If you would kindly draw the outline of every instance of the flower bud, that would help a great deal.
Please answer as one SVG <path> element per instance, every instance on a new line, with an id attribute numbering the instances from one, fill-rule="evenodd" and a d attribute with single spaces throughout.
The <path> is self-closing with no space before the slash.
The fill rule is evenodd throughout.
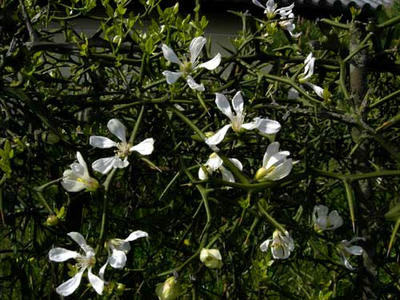
<path id="1" fill-rule="evenodd" d="M 262 167 L 258 169 L 256 173 L 255 178 L 258 181 L 264 180 L 263 179 L 267 174 L 267 170 L 263 167 Z"/>
<path id="2" fill-rule="evenodd" d="M 58 224 L 59 220 L 59 218 L 55 215 L 49 215 L 47 219 L 46 220 L 45 225 L 50 226 L 54 226 Z"/>
<path id="3" fill-rule="evenodd" d="M 172 277 L 167 278 L 165 282 L 157 284 L 156 291 L 157 297 L 161 300 L 172 300 L 177 299 L 180 293 L 180 286 L 175 277 L 171 276 Z"/>
<path id="4" fill-rule="evenodd" d="M 218 249 L 209 249 L 203 248 L 201 251 L 200 256 L 200 260 L 209 268 L 221 268 L 223 263 L 222 262 L 222 258 L 220 253 Z"/>

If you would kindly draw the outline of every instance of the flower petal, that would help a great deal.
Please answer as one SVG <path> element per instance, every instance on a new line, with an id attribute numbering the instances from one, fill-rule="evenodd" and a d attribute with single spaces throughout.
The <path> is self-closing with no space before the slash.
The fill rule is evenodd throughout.
<path id="1" fill-rule="evenodd" d="M 200 180 L 204 180 L 208 179 L 208 173 L 205 172 L 203 168 L 207 168 L 205 166 L 201 166 L 198 171 L 198 176 Z"/>
<path id="2" fill-rule="evenodd" d="M 79 165 L 81 165 L 83 169 L 83 174 L 87 177 L 89 177 L 89 174 L 87 165 L 80 152 L 78 150 L 76 156 L 79 163 Z"/>
<path id="3" fill-rule="evenodd" d="M 78 288 L 82 278 L 83 273 L 85 270 L 85 268 L 83 268 L 74 276 L 65 282 L 60 285 L 56 288 L 56 292 L 60 295 L 65 297 L 70 295 Z"/>
<path id="4" fill-rule="evenodd" d="M 222 165 L 219 169 L 222 175 L 223 180 L 229 182 L 235 182 L 235 179 L 231 171 L 230 171 L 223 166 Z"/>
<path id="5" fill-rule="evenodd" d="M 207 165 L 212 173 L 222 166 L 223 162 L 221 158 L 215 153 L 212 153 L 206 163 L 206 167 Z"/>
<path id="6" fill-rule="evenodd" d="M 268 250 L 269 246 L 272 241 L 272 239 L 268 239 L 264 241 L 260 246 L 260 250 L 263 252 L 269 251 Z"/>
<path id="7" fill-rule="evenodd" d="M 336 210 L 334 210 L 329 213 L 329 220 L 331 224 L 331 228 L 329 229 L 335 229 L 343 225 L 343 219 Z"/>
<path id="8" fill-rule="evenodd" d="M 69 250 L 67 249 L 57 247 L 50 249 L 50 250 L 48 254 L 50 260 L 56 262 L 63 262 L 68 260 L 72 258 L 74 258 L 74 259 L 81 256 L 78 252 Z"/>
<path id="9" fill-rule="evenodd" d="M 226 125 L 219 130 L 212 136 L 206 139 L 205 142 L 207 144 L 211 147 L 212 146 L 218 145 L 224 138 L 227 132 L 231 126 L 229 123 L 228 125 Z"/>
<path id="10" fill-rule="evenodd" d="M 258 128 L 259 125 L 261 121 L 261 119 L 257 117 L 258 118 L 253 119 L 253 121 L 249 123 L 246 123 L 242 124 L 241 128 L 248 130 L 252 130 Z"/>
<path id="11" fill-rule="evenodd" d="M 252 3 L 260 7 L 261 8 L 265 9 L 266 7 L 262 5 L 259 1 L 255 0 L 252 0 Z"/>
<path id="12" fill-rule="evenodd" d="M 114 161 L 113 163 L 113 167 L 116 168 L 126 168 L 129 164 L 128 158 L 126 156 L 123 161 L 122 159 L 116 156 Z"/>
<path id="13" fill-rule="evenodd" d="M 278 153 L 280 145 L 279 142 L 274 142 L 270 144 L 269 144 L 264 155 L 263 160 L 263 167 L 266 167 L 268 162 L 271 157 L 277 153 Z"/>
<path id="14" fill-rule="evenodd" d="M 108 157 L 99 159 L 93 162 L 92 164 L 92 168 L 97 171 L 103 174 L 106 174 L 113 168 L 115 160 L 119 157 L 115 156 L 111 156 L 113 157 Z"/>
<path id="15" fill-rule="evenodd" d="M 204 91 L 205 89 L 203 84 L 197 84 L 191 76 L 187 76 L 186 80 L 187 82 L 187 83 L 191 89 L 199 91 Z"/>
<path id="16" fill-rule="evenodd" d="M 221 55 L 219 52 L 215 57 L 210 60 L 195 67 L 195 69 L 200 68 L 205 68 L 209 70 L 213 70 L 215 69 L 220 65 L 221 61 Z"/>
<path id="17" fill-rule="evenodd" d="M 295 100 L 299 98 L 299 92 L 295 89 L 292 87 L 291 87 L 288 92 L 288 96 L 287 96 L 289 100 Z"/>
<path id="18" fill-rule="evenodd" d="M 284 162 L 290 154 L 290 152 L 288 151 L 281 151 L 277 153 L 276 153 L 270 157 L 267 163 L 264 167 L 267 169 L 268 169 L 273 166 L 275 166 L 276 167 Z"/>
<path id="19" fill-rule="evenodd" d="M 128 242 L 133 241 L 140 238 L 147 237 L 148 237 L 148 233 L 140 230 L 139 230 L 132 232 L 125 240 L 125 242 Z"/>
<path id="20" fill-rule="evenodd" d="M 355 269 L 350 263 L 346 257 L 342 254 L 341 253 L 340 257 L 342 264 L 348 269 L 352 271 L 356 270 Z"/>
<path id="21" fill-rule="evenodd" d="M 266 119 L 260 119 L 258 124 L 257 125 L 257 129 L 261 132 L 265 134 L 274 134 L 278 132 L 281 128 L 281 126 L 279 122 L 274 120 Z"/>
<path id="22" fill-rule="evenodd" d="M 329 211 L 329 208 L 323 205 L 318 205 L 314 207 L 314 213 L 316 213 L 318 217 L 325 216 L 327 216 Z"/>
<path id="23" fill-rule="evenodd" d="M 100 278 L 92 273 L 91 268 L 89 268 L 88 271 L 88 277 L 89 281 L 96 292 L 100 295 L 102 294 L 104 287 L 104 281 Z"/>
<path id="24" fill-rule="evenodd" d="M 166 78 L 167 83 L 169 84 L 173 84 L 184 74 L 181 72 L 175 72 L 167 71 L 163 71 L 162 73 Z"/>
<path id="25" fill-rule="evenodd" d="M 244 101 L 240 91 L 238 91 L 234 96 L 232 100 L 232 104 L 233 108 L 235 111 L 237 115 L 241 115 L 243 113 L 244 105 Z"/>
<path id="26" fill-rule="evenodd" d="M 219 110 L 231 120 L 233 119 L 233 115 L 230 104 L 224 94 L 216 93 L 216 98 L 215 102 Z"/>
<path id="27" fill-rule="evenodd" d="M 80 164 L 75 162 L 70 165 L 70 167 L 72 171 L 76 177 L 84 177 L 85 175 L 85 171 L 84 167 Z"/>
<path id="28" fill-rule="evenodd" d="M 180 65 L 182 64 L 180 60 L 178 58 L 175 53 L 170 47 L 165 44 L 162 44 L 162 51 L 165 58 L 167 60 L 173 63 Z"/>
<path id="29" fill-rule="evenodd" d="M 125 266 L 127 259 L 126 255 L 123 251 L 115 249 L 112 250 L 112 254 L 109 258 L 109 263 L 112 267 L 117 269 L 121 269 Z"/>
<path id="30" fill-rule="evenodd" d="M 324 89 L 314 84 L 307 82 L 304 84 L 308 86 L 321 98 L 323 98 L 323 95 Z"/>
<path id="31" fill-rule="evenodd" d="M 229 158 L 230 162 L 231 161 L 241 172 L 243 168 L 242 164 L 238 159 L 234 158 Z"/>
<path id="32" fill-rule="evenodd" d="M 105 264 L 100 268 L 99 272 L 99 276 L 104 282 L 104 275 L 106 268 L 108 264 L 108 259 Z"/>
<path id="33" fill-rule="evenodd" d="M 200 53 L 206 42 L 206 38 L 205 38 L 201 36 L 194 38 L 191 42 L 189 47 L 190 57 L 190 62 L 191 62 L 193 66 L 196 62 Z"/>
<path id="34" fill-rule="evenodd" d="M 148 155 L 152 153 L 154 149 L 154 139 L 152 138 L 148 138 L 146 139 L 140 143 L 134 146 L 129 149 L 130 152 L 134 151 L 138 152 L 142 155 Z"/>
<path id="35" fill-rule="evenodd" d="M 123 142 L 126 142 L 126 127 L 117 119 L 111 119 L 107 124 L 107 126 L 110 132 L 114 134 L 117 138 Z"/>
<path id="36" fill-rule="evenodd" d="M 80 233 L 76 232 L 69 232 L 67 235 L 77 243 L 85 253 L 87 257 L 88 256 L 90 255 L 94 256 L 94 252 L 93 248 L 88 245 L 87 244 L 85 239 Z"/>
<path id="37" fill-rule="evenodd" d="M 292 159 L 289 159 L 280 164 L 270 173 L 265 177 L 265 179 L 275 181 L 279 180 L 285 177 L 290 173 L 293 166 Z"/>
<path id="38" fill-rule="evenodd" d="M 117 145 L 117 143 L 106 137 L 100 136 L 90 136 L 89 143 L 91 145 L 94 147 L 101 148 L 107 148 L 116 147 Z"/>
<path id="39" fill-rule="evenodd" d="M 363 251 L 363 248 L 359 246 L 349 246 L 351 247 L 346 247 L 345 250 L 350 254 L 360 256 L 358 255 L 362 255 Z"/>
<path id="40" fill-rule="evenodd" d="M 83 190 L 87 187 L 86 186 L 83 182 L 75 181 L 77 180 L 72 180 L 65 176 L 66 172 L 71 170 L 66 170 L 64 173 L 64 177 L 61 182 L 61 184 L 66 191 L 71 192 L 78 192 Z"/>

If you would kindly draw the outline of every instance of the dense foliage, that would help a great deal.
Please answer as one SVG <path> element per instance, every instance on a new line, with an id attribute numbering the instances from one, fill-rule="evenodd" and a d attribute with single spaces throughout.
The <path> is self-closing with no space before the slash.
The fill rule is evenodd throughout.
<path id="1" fill-rule="evenodd" d="M 207 22 L 198 5 L 192 15 L 179 14 L 179 5 L 167 7 L 154 0 L 142 1 L 133 7 L 127 0 L 79 0 L 67 1 L 5 0 L 1 2 L 0 85 L 0 291 L 2 299 L 48 299 L 57 297 L 56 287 L 86 268 L 97 276 L 101 266 L 106 263 L 103 296 L 99 296 L 89 283 L 86 272 L 73 297 L 93 298 L 194 299 L 340 299 L 351 295 L 356 299 L 393 299 L 400 293 L 397 231 L 400 224 L 399 183 L 400 168 L 399 131 L 400 110 L 397 102 L 400 94 L 399 17 L 393 12 L 380 10 L 368 21 L 358 19 L 359 10 L 351 8 L 352 19 L 301 20 L 274 7 L 263 15 L 263 9 L 249 1 L 249 7 L 255 14 L 232 12 L 244 24 L 219 64 L 210 46 L 216 41 L 209 39 L 199 55 L 199 63 L 213 62 L 205 66 L 187 60 L 196 55 L 188 49 L 205 34 Z M 116 151 L 96 148 L 93 135 L 118 140 L 109 130 L 111 122 L 118 133 L 121 128 L 116 119 L 126 126 L 127 143 L 118 142 Z M 216 98 L 238 101 L 240 91 L 244 101 L 244 113 L 233 103 L 234 114 L 229 118 L 216 107 Z M 98 23 L 98 30 L 90 35 L 79 31 L 74 21 L 83 17 Z M 103 166 L 91 168 L 92 162 L 115 154 L 120 167 L 105 171 Z M 75 168 L 83 168 L 76 162 L 78 150 L 88 165 L 89 174 L 67 182 Z M 81 253 L 64 262 L 55 263 L 54 252 L 63 247 Z M 211 143 L 212 135 L 231 122 L 239 122 L 239 127 L 231 126 L 221 143 Z M 265 151 L 278 145 L 281 151 L 266 165 Z M 184 72 L 172 85 L 167 82 L 164 71 L 179 72 Z M 244 128 L 257 117 L 267 120 L 264 128 Z M 78 231 L 93 249 L 72 242 Z M 137 230 L 143 231 L 140 239 L 131 242 L 122 240 Z M 109 260 L 117 254 L 128 257 L 126 264 Z M 79 192 L 68 192 L 68 184 L 84 186 Z M 338 212 L 327 216 L 320 204 Z M 127 151 L 143 141 L 148 143 L 138 150 Z M 174 63 L 173 50 L 181 64 Z M 129 156 L 128 167 L 122 160 Z M 203 90 L 188 79 L 189 75 Z M 291 174 L 276 174 L 277 170 Z"/>

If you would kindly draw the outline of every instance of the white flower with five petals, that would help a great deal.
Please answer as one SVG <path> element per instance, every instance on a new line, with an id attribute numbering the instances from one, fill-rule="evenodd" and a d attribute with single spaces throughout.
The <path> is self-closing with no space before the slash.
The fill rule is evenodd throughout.
<path id="1" fill-rule="evenodd" d="M 71 294 L 78 288 L 85 270 L 88 269 L 88 278 L 90 283 L 97 293 L 101 295 L 103 291 L 104 285 L 104 281 L 100 278 L 92 273 L 92 268 L 96 262 L 94 249 L 87 244 L 84 238 L 80 233 L 76 232 L 71 232 L 67 234 L 81 247 L 84 252 L 84 254 L 74 251 L 69 250 L 62 248 L 57 247 L 50 250 L 48 255 L 50 260 L 56 262 L 63 262 L 68 260 L 72 258 L 77 261 L 77 266 L 78 272 L 71 278 L 57 287 L 56 290 L 57 293 L 62 296 L 67 296 Z"/>
<path id="2" fill-rule="evenodd" d="M 328 211 L 329 211 L 328 207 L 327 207 L 323 205 L 316 205 L 314 208 L 312 217 L 314 225 L 315 230 L 320 231 L 329 230 L 333 230 L 343 225 L 343 220 L 336 210 L 331 211 L 328 216 Z"/>
<path id="3" fill-rule="evenodd" d="M 219 110 L 230 119 L 230 124 L 224 126 L 219 130 L 212 136 L 206 139 L 205 141 L 214 151 L 217 150 L 216 146 L 223 140 L 228 130 L 232 128 L 233 131 L 238 132 L 242 129 L 249 130 L 257 129 L 259 131 L 264 134 L 275 134 L 280 130 L 281 126 L 279 122 L 265 118 L 255 117 L 252 122 L 248 123 L 244 123 L 245 114 L 244 111 L 244 101 L 239 90 L 234 96 L 232 100 L 232 106 L 235 112 L 234 114 L 228 101 L 224 95 L 216 92 L 216 98 L 215 102 Z"/>
<path id="4" fill-rule="evenodd" d="M 280 230 L 275 230 L 273 234 L 273 238 L 272 239 L 268 239 L 261 244 L 259 249 L 263 252 L 267 252 L 269 248 L 270 246 L 271 248 L 271 252 L 274 259 L 287 259 L 290 255 L 291 253 L 294 249 L 294 242 L 287 231 L 286 230 L 283 234 Z"/>
<path id="5" fill-rule="evenodd" d="M 226 181 L 231 182 L 235 182 L 235 179 L 232 173 L 227 169 L 223 166 L 223 161 L 216 153 L 212 153 L 207 161 L 204 165 L 200 167 L 198 172 L 198 176 L 200 180 L 204 180 L 208 179 L 208 176 L 212 174 L 214 172 L 218 170 L 221 172 L 223 180 Z M 230 161 L 241 171 L 243 168 L 241 163 L 238 159 L 234 158 L 229 158 Z"/>
<path id="6" fill-rule="evenodd" d="M 363 254 L 363 248 L 359 246 L 353 246 L 352 243 L 353 243 L 360 240 L 365 241 L 365 238 L 360 237 L 356 237 L 349 241 L 345 240 L 341 241 L 337 247 L 338 250 L 340 255 L 341 260 L 344 266 L 348 269 L 352 271 L 356 269 L 350 264 L 350 263 L 348 259 L 351 255 L 354 255 L 359 256 Z"/>
<path id="7" fill-rule="evenodd" d="M 148 138 L 143 141 L 137 145 L 133 146 L 126 140 L 126 127 L 117 119 L 112 119 L 108 122 L 107 126 L 111 133 L 113 133 L 121 142 L 115 142 L 110 139 L 106 137 L 100 136 L 90 136 L 89 143 L 93 146 L 99 148 L 109 148 L 116 147 L 117 149 L 114 156 L 99 159 L 93 162 L 92 167 L 95 170 L 103 174 L 107 174 L 112 168 L 126 168 L 129 164 L 128 157 L 134 150 L 142 155 L 148 155 L 152 153 L 154 149 L 154 138 Z"/>
<path id="8" fill-rule="evenodd" d="M 280 142 L 273 142 L 268 146 L 263 158 L 263 164 L 261 168 L 256 172 L 255 179 L 259 181 L 264 181 L 268 180 L 275 181 L 279 180 L 285 177 L 290 173 L 293 166 L 293 162 L 291 158 L 290 159 L 286 158 L 290 155 L 290 151 L 279 151 Z"/>
<path id="9" fill-rule="evenodd" d="M 111 240 L 107 242 L 107 247 L 109 254 L 108 258 L 105 264 L 101 268 L 99 274 L 101 278 L 104 278 L 104 273 L 106 268 L 108 264 L 112 267 L 118 269 L 122 269 L 126 264 L 127 259 L 126 254 L 130 251 L 131 247 L 129 242 L 131 242 L 140 238 L 147 237 L 149 236 L 146 232 L 139 230 L 133 232 L 125 239 L 120 239 L 116 238 Z"/>
<path id="10" fill-rule="evenodd" d="M 178 72 L 165 71 L 162 73 L 166 78 L 168 84 L 172 84 L 176 82 L 182 76 L 186 79 L 187 83 L 191 89 L 199 91 L 204 91 L 205 89 L 203 84 L 199 84 L 195 82 L 193 78 L 190 74 L 194 71 L 201 68 L 205 68 L 209 70 L 213 70 L 218 67 L 221 61 L 221 57 L 220 53 L 210 60 L 204 63 L 199 64 L 198 59 L 203 47 L 206 43 L 206 38 L 201 36 L 193 39 L 190 44 L 189 49 L 189 61 L 185 58 L 182 62 L 177 56 L 173 50 L 165 44 L 162 44 L 162 51 L 165 59 L 171 62 L 179 65 L 180 71 Z"/>
<path id="11" fill-rule="evenodd" d="M 65 190 L 69 192 L 78 192 L 85 189 L 88 191 L 95 191 L 99 186 L 98 181 L 90 176 L 88 170 L 87 165 L 80 152 L 78 151 L 76 155 L 78 162 L 75 162 L 70 165 L 70 169 L 64 171 L 63 176 L 61 183 Z"/>

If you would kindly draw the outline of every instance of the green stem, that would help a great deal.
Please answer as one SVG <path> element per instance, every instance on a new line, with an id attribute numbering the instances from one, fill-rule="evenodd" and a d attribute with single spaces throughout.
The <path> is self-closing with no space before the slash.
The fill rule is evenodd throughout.
<path id="1" fill-rule="evenodd" d="M 131 135 L 129 139 L 129 143 L 132 144 L 133 144 L 134 141 L 136 136 L 141 122 L 143 117 L 144 111 L 144 105 L 142 105 L 140 112 L 134 127 L 132 131 Z"/>
<path id="2" fill-rule="evenodd" d="M 340 65 L 340 73 L 339 84 L 342 91 L 345 99 L 349 99 L 349 93 L 347 89 L 345 81 L 346 75 L 346 66 L 343 60 L 341 60 L 339 61 Z"/>
<path id="3" fill-rule="evenodd" d="M 277 76 L 269 74 L 262 74 L 263 77 L 276 81 L 287 84 L 291 86 L 295 89 L 303 96 L 308 99 L 311 103 L 323 106 L 324 104 L 323 102 L 317 99 L 312 97 L 308 94 L 298 85 L 291 80 L 286 78 L 284 78 Z"/>
<path id="4" fill-rule="evenodd" d="M 220 153 L 218 153 L 218 156 L 223 160 L 223 164 L 232 172 L 234 176 L 238 178 L 241 183 L 245 184 L 249 184 L 249 179 L 232 163 L 227 157 Z"/>
<path id="5" fill-rule="evenodd" d="M 172 107 L 170 107 L 170 108 L 174 114 L 178 116 L 183 121 L 199 135 L 202 140 L 205 140 L 206 138 L 202 131 L 190 120 L 183 114 L 179 111 L 176 109 Z"/>
<path id="6" fill-rule="evenodd" d="M 115 168 L 114 167 L 108 175 L 104 183 L 103 184 L 105 191 L 104 189 L 103 203 L 103 207 L 101 223 L 99 238 L 98 239 L 99 243 L 96 249 L 97 253 L 101 246 L 102 247 L 104 240 L 104 235 L 107 217 L 108 196 L 108 192 L 110 184 L 115 173 L 117 169 Z"/>
<path id="7" fill-rule="evenodd" d="M 260 202 L 258 202 L 258 207 L 259 209 L 264 215 L 271 224 L 276 228 L 283 233 L 286 232 L 285 228 L 277 221 L 265 210 Z"/>
<path id="8" fill-rule="evenodd" d="M 381 29 L 395 25 L 399 23 L 400 23 L 400 16 L 396 16 L 398 17 L 395 17 L 376 26 L 377 28 Z"/>
<path id="9" fill-rule="evenodd" d="M 383 104 L 389 100 L 396 97 L 396 96 L 400 94 L 400 90 L 398 90 L 386 96 L 377 102 L 373 103 L 375 104 L 370 105 L 370 107 L 371 109 Z M 398 99 L 397 97 L 396 99 Z"/>
<path id="10" fill-rule="evenodd" d="M 334 20 L 327 19 L 323 18 L 325 19 L 321 19 L 320 22 L 342 29 L 348 30 L 350 29 L 350 25 L 337 22 L 333 21 Z"/>
<path id="11" fill-rule="evenodd" d="M 355 234 L 355 220 L 354 205 L 354 201 L 355 201 L 353 189 L 352 189 L 350 181 L 345 179 L 343 182 L 345 187 L 346 193 L 346 197 L 348 201 L 349 210 L 352 223 L 353 231 Z"/>

